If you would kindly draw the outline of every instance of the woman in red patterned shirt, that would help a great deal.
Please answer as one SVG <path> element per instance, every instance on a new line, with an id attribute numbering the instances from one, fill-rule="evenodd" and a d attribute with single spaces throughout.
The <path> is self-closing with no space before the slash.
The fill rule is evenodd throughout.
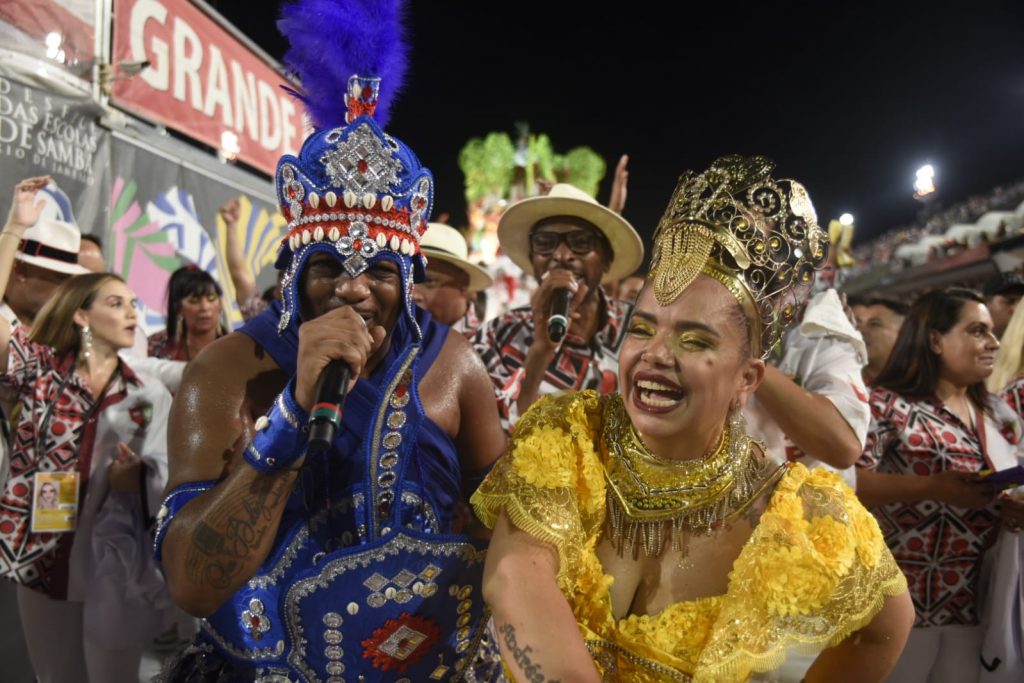
<path id="1" fill-rule="evenodd" d="M 166 420 L 171 398 L 159 381 L 143 382 L 118 356 L 117 351 L 133 344 L 136 319 L 133 294 L 118 277 L 108 274 L 86 274 L 68 279 L 41 312 L 30 336 L 20 325 L 10 334 L 6 321 L 0 319 L 0 366 L 7 368 L 3 382 L 17 393 L 19 410 L 11 448 L 10 475 L 0 499 L 0 575 L 17 583 L 18 603 L 32 664 L 41 681 L 104 681 L 137 680 L 143 634 L 139 623 L 117 624 L 125 614 L 106 599 L 119 590 L 130 596 L 138 584 L 102 587 L 114 576 L 134 578 L 134 568 L 153 568 L 144 561 L 118 564 L 117 554 L 137 559 L 147 553 L 144 518 L 155 516 L 166 475 Z M 152 618 L 150 638 L 166 627 L 161 608 L 170 604 L 161 582 L 151 572 L 143 589 L 153 598 L 142 601 L 140 620 Z M 48 517 L 32 494 L 54 478 L 59 482 L 61 520 L 54 524 L 39 524 Z M 109 534 L 118 521 L 139 527 L 135 535 Z"/>
<path id="2" fill-rule="evenodd" d="M 997 491 L 977 474 L 985 469 L 1003 469 L 1017 464 L 1021 435 L 1020 422 L 1002 401 L 988 395 L 984 382 L 992 370 L 999 343 L 993 333 L 991 317 L 981 296 L 971 290 L 951 289 L 925 294 L 913 305 L 901 329 L 889 361 L 877 379 L 871 397 L 872 423 L 858 473 L 858 495 L 876 514 L 886 540 L 907 579 L 917 613 L 915 628 L 890 680 L 909 683 L 976 680 L 984 626 L 980 624 L 977 586 L 983 555 L 996 539 L 1001 521 L 1009 533 L 1017 533 L 1024 522 L 1024 497 L 996 499 Z"/>
<path id="3" fill-rule="evenodd" d="M 142 644 L 163 627 L 170 603 L 166 590 L 149 557 L 145 519 L 155 515 L 166 476 L 166 422 L 171 397 L 159 381 L 142 382 L 117 354 L 119 350 L 133 346 L 136 323 L 135 296 L 117 275 L 90 273 L 65 280 L 37 317 L 31 333 L 0 318 L 0 379 L 17 401 L 8 477 L 0 498 L 0 577 L 16 583 L 18 607 L 32 664 L 39 681 L 49 683 L 137 681 Z M 26 228 L 39 218 L 35 197 L 46 178 L 19 182 L 12 211 L 0 238 L 0 292 L 7 284 L 15 248 Z M 52 506 L 39 500 L 51 487 L 54 491 Z"/>
<path id="4" fill-rule="evenodd" d="M 189 361 L 195 358 L 202 349 L 227 332 L 222 319 L 222 289 L 210 274 L 192 264 L 180 268 L 172 274 L 168 284 L 167 313 L 167 328 L 149 337 L 149 355 L 170 360 Z"/>

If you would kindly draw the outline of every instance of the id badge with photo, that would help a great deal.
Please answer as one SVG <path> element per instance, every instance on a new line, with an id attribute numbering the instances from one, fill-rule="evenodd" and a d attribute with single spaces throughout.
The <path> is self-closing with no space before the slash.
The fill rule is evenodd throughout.
<path id="1" fill-rule="evenodd" d="M 31 533 L 59 533 L 75 531 L 78 510 L 79 472 L 39 472 L 34 475 L 31 521 Z"/>

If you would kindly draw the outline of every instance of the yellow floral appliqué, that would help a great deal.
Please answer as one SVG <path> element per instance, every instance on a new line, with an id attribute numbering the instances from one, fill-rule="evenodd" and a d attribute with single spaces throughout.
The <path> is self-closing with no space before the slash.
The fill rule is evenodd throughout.
<path id="1" fill-rule="evenodd" d="M 694 682 L 747 681 L 753 673 L 777 669 L 791 647 L 817 651 L 836 644 L 867 624 L 882 608 L 885 598 L 905 592 L 906 582 L 885 545 L 876 522 L 835 474 L 794 465 L 778 483 L 765 512 L 733 565 L 726 594 L 672 604 L 656 615 L 632 615 L 616 622 L 611 611 L 610 588 L 614 579 L 606 574 L 595 551 L 606 527 L 604 463 L 599 439 L 602 432 L 602 400 L 593 392 L 579 392 L 540 400 L 518 424 L 508 456 L 500 461 L 471 500 L 480 518 L 491 526 L 503 509 L 516 526 L 557 548 L 561 564 L 557 580 L 599 669 L 619 680 L 649 682 L 692 678 Z"/>
<path id="2" fill-rule="evenodd" d="M 554 427 L 538 427 L 514 442 L 511 452 L 514 470 L 529 484 L 547 488 L 569 487 L 572 483 L 575 463 L 571 451 L 571 444 L 565 431 Z"/>

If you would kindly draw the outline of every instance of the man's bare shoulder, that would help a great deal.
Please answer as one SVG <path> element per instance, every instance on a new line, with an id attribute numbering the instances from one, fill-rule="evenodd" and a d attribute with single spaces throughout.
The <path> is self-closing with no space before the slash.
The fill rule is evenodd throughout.
<path id="1" fill-rule="evenodd" d="M 219 376 L 232 376 L 237 377 L 279 369 L 278 365 L 264 348 L 248 335 L 238 332 L 233 332 L 215 341 L 208 346 L 190 363 L 186 372 L 186 378 L 198 372 L 204 374 L 210 373 Z"/>
<path id="2" fill-rule="evenodd" d="M 235 459 L 252 436 L 255 417 L 267 413 L 276 396 L 289 379 L 262 346 L 246 335 L 235 332 L 215 341 L 200 353 L 187 367 L 172 407 L 169 426 L 170 475 L 171 486 L 181 482 L 218 479 L 223 475 L 228 462 Z"/>
<path id="3" fill-rule="evenodd" d="M 480 357 L 470 342 L 460 333 L 450 329 L 446 340 L 437 359 L 427 374 L 439 372 L 449 379 L 472 377 L 480 373 L 486 378 L 486 370 Z"/>
<path id="4" fill-rule="evenodd" d="M 473 388 L 483 386 L 491 393 L 489 380 L 480 358 L 462 334 L 450 331 L 437 357 L 424 374 L 419 390 L 428 416 L 454 438 L 460 432 L 460 425 L 466 404 L 474 393 Z"/>

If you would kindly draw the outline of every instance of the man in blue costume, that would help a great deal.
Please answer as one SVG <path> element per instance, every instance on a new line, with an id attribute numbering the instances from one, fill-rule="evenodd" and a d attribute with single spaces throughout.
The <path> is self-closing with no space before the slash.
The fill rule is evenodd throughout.
<path id="1" fill-rule="evenodd" d="M 168 672 L 171 681 L 458 680 L 477 666 L 486 620 L 479 587 L 483 556 L 480 543 L 449 533 L 455 502 L 468 494 L 505 447 L 487 373 L 467 341 L 413 305 L 410 289 L 425 273 L 419 243 L 431 210 L 434 182 L 408 147 L 382 131 L 379 121 L 395 59 L 389 54 L 331 55 L 338 45 L 389 45 L 396 42 L 398 2 L 319 2 L 287 6 L 280 26 L 294 38 L 287 59 L 303 79 L 306 103 L 318 128 L 305 142 L 298 157 L 282 157 L 276 179 L 278 198 L 290 228 L 276 262 L 283 271 L 282 303 L 211 346 L 190 365 L 176 398 L 170 425 L 171 478 L 156 542 L 173 598 L 184 610 L 204 618 L 199 635 Z M 326 453 L 309 453 L 307 423 L 321 372 L 334 358 L 345 361 L 353 372 L 340 429 Z M 349 80 L 336 88 L 322 72 L 327 63 Z M 347 101 L 347 116 L 338 121 L 341 93 Z M 314 43 L 313 33 L 334 47 Z"/>

